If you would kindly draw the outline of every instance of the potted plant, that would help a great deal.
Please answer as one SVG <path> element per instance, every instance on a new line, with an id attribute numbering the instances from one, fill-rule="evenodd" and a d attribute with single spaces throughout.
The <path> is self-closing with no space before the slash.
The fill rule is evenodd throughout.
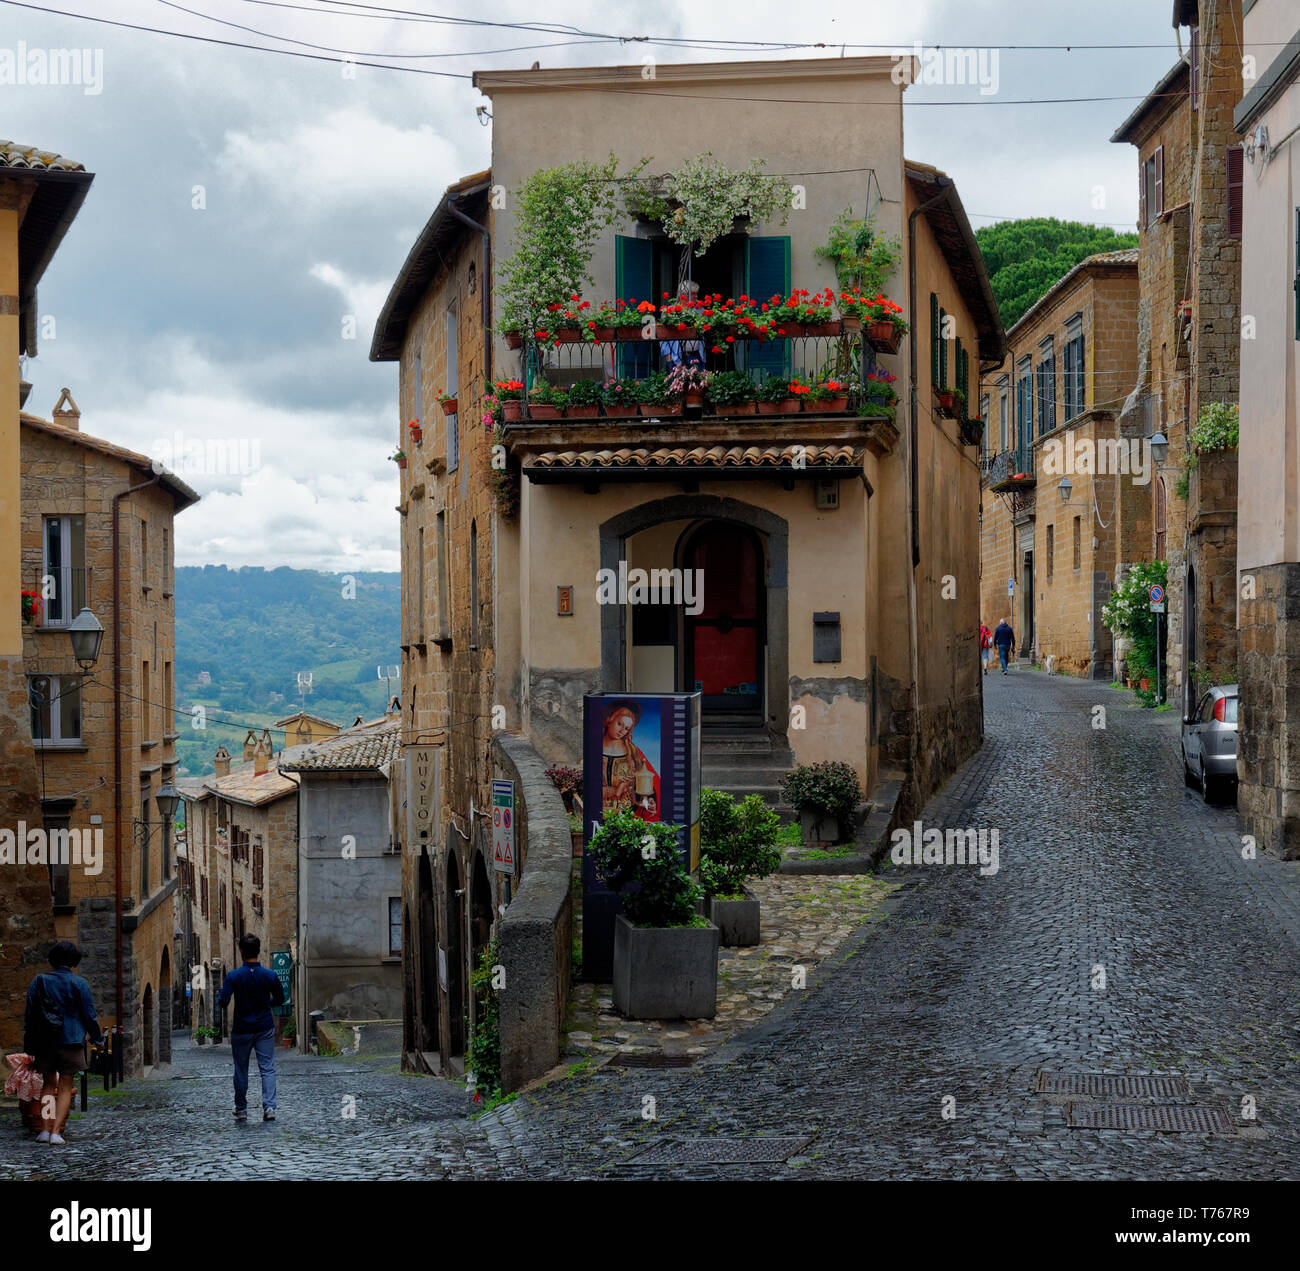
<path id="1" fill-rule="evenodd" d="M 591 343 L 608 343 L 617 340 L 617 329 L 622 323 L 622 314 L 626 307 L 625 303 L 621 300 L 614 302 L 604 301 L 595 309 L 585 315 L 582 334 L 584 341 Z"/>
<path id="2" fill-rule="evenodd" d="M 444 393 L 438 396 L 438 401 L 442 408 L 444 415 L 452 415 L 457 413 L 458 407 L 458 399 L 456 395 Z"/>
<path id="3" fill-rule="evenodd" d="M 529 417 L 537 421 L 558 419 L 562 417 L 567 398 L 564 392 L 539 379 L 535 384 L 529 394 Z"/>
<path id="4" fill-rule="evenodd" d="M 758 945 L 760 936 L 760 903 L 745 887 L 747 879 L 768 876 L 780 866 L 781 852 L 775 841 L 780 828 L 780 815 L 757 794 L 749 794 L 740 802 L 724 792 L 706 788 L 701 791 L 700 840 L 700 875 L 707 897 L 707 916 L 719 928 L 721 944 L 729 947 Z"/>
<path id="5" fill-rule="evenodd" d="M 31 625 L 39 625 L 41 610 L 41 598 L 38 592 L 23 590 L 21 594 L 21 604 L 22 622 Z"/>
<path id="6" fill-rule="evenodd" d="M 606 416 L 613 418 L 625 418 L 637 414 L 639 383 L 636 379 L 611 377 L 600 386 L 599 393 Z"/>
<path id="7" fill-rule="evenodd" d="M 783 414 L 798 413 L 801 405 L 799 397 L 792 391 L 792 382 L 783 377 L 773 375 L 767 377 L 757 389 L 757 409 L 759 414 Z"/>
<path id="8" fill-rule="evenodd" d="M 629 811 L 608 813 L 586 847 L 598 874 L 610 889 L 622 893 L 623 911 L 616 917 L 613 962 L 613 994 L 615 1007 L 626 1017 L 643 1019 L 712 1018 L 716 1013 L 718 928 L 695 912 L 703 894 L 684 865 L 678 843 L 679 827 L 661 822 L 645 822 Z"/>
<path id="9" fill-rule="evenodd" d="M 592 379 L 585 378 L 577 381 L 566 390 L 567 396 L 564 413 L 566 419 L 587 418 L 596 418 L 600 412 L 600 386 Z"/>
<path id="10" fill-rule="evenodd" d="M 683 408 L 682 398 L 675 391 L 669 375 L 663 372 L 657 372 L 648 376 L 640 382 L 638 395 L 640 415 L 649 417 L 670 416 L 681 416 Z"/>
<path id="11" fill-rule="evenodd" d="M 397 463 L 399 470 L 405 470 L 407 463 L 407 457 L 404 451 L 399 448 L 394 454 L 390 456 L 391 460 Z"/>
<path id="12" fill-rule="evenodd" d="M 960 426 L 961 438 L 964 444 L 975 446 L 980 444 L 984 427 L 984 422 L 982 418 L 978 417 L 968 417 L 962 420 Z"/>
<path id="13" fill-rule="evenodd" d="M 783 785 L 783 795 L 787 803 L 799 812 L 804 844 L 812 845 L 840 842 L 846 835 L 846 830 L 861 796 L 861 790 L 855 770 L 845 762 L 829 760 L 813 764 L 800 764 L 791 769 Z"/>
<path id="14" fill-rule="evenodd" d="M 569 823 L 571 834 L 571 851 L 573 859 L 579 859 L 584 855 L 582 813 L 574 811 L 566 814 Z"/>
<path id="15" fill-rule="evenodd" d="M 719 416 L 732 416 L 751 415 L 755 413 L 755 386 L 745 371 L 723 371 L 712 374 L 708 392 L 709 400 Z"/>
<path id="16" fill-rule="evenodd" d="M 412 442 L 417 445 L 421 443 L 422 435 L 422 426 L 420 420 L 410 420 L 408 425 Z"/>
<path id="17" fill-rule="evenodd" d="M 956 418 L 956 389 L 947 387 L 943 388 L 936 386 L 934 392 L 937 414 L 945 418 Z"/>
<path id="18" fill-rule="evenodd" d="M 882 294 L 868 295 L 855 288 L 840 293 L 838 300 L 841 311 L 846 316 L 859 317 L 863 324 L 865 338 L 878 353 L 896 354 L 903 336 L 909 329 L 909 325 L 902 315 L 902 306 Z"/>
<path id="19" fill-rule="evenodd" d="M 668 374 L 667 381 L 668 390 L 681 400 L 683 407 L 702 409 L 707 389 L 711 379 L 710 374 L 702 368 L 682 365 L 676 367 Z"/>
<path id="20" fill-rule="evenodd" d="M 849 400 L 847 389 L 839 380 L 829 379 L 813 382 L 807 395 L 805 409 L 817 413 L 841 413 L 848 410 Z"/>
<path id="21" fill-rule="evenodd" d="M 521 418 L 522 402 L 524 386 L 522 381 L 512 379 L 495 382 L 494 386 L 496 398 L 500 404 L 503 422 L 516 422 Z"/>

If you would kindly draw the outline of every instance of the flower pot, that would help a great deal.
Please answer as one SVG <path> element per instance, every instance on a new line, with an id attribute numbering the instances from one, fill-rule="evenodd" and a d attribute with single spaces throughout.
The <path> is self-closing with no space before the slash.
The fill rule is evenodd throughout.
<path id="1" fill-rule="evenodd" d="M 521 417 L 522 403 L 518 400 L 507 400 L 502 402 L 503 422 L 517 422 Z"/>
<path id="2" fill-rule="evenodd" d="M 828 320 L 823 322 L 807 324 L 805 329 L 808 336 L 813 337 L 831 337 L 840 335 L 842 331 L 842 326 L 839 320 Z"/>
<path id="3" fill-rule="evenodd" d="M 626 1017 L 641 1019 L 677 1019 L 714 1018 L 716 1011 L 719 929 L 711 923 L 708 927 L 644 928 L 634 926 L 621 914 L 616 917 L 613 962 L 613 997 L 616 1008 Z"/>
<path id="4" fill-rule="evenodd" d="M 704 403 L 704 396 L 703 392 L 687 392 L 684 396 L 684 406 L 688 408 L 702 408 Z"/>
<path id="5" fill-rule="evenodd" d="M 820 809 L 802 809 L 800 815 L 801 836 L 805 846 L 821 846 L 838 843 L 842 837 L 841 826 L 837 818 Z"/>
<path id="6" fill-rule="evenodd" d="M 562 408 L 550 404 L 536 403 L 530 403 L 529 410 L 530 418 L 536 421 L 558 419 L 562 417 Z"/>
<path id="7" fill-rule="evenodd" d="M 747 416 L 755 414 L 757 403 L 752 400 L 747 402 L 725 405 L 716 405 L 714 408 L 718 416 L 724 417 Z"/>
<path id="8" fill-rule="evenodd" d="M 680 401 L 669 404 L 638 403 L 639 412 L 642 417 L 665 417 L 682 416 L 683 405 Z"/>
<path id="9" fill-rule="evenodd" d="M 571 830 L 572 848 L 572 854 L 573 858 L 581 858 L 584 852 L 583 833 L 581 830 Z"/>
<path id="10" fill-rule="evenodd" d="M 405 470 L 407 466 L 407 460 L 405 456 L 397 458 L 396 461 L 399 470 Z"/>
<path id="11" fill-rule="evenodd" d="M 202 1046 L 206 1043 L 207 1039 L 205 1035 L 195 1035 L 193 1038 L 194 1043 L 199 1046 Z"/>
<path id="12" fill-rule="evenodd" d="M 422 427 L 411 427 L 409 431 L 413 442 L 417 444 L 420 444 L 422 440 Z"/>
<path id="13" fill-rule="evenodd" d="M 506 344 L 509 349 L 519 349 L 522 344 L 522 337 L 520 333 L 516 332 L 507 332 L 505 335 Z"/>
<path id="14" fill-rule="evenodd" d="M 953 418 L 955 413 L 955 394 L 951 391 L 936 390 L 935 399 L 937 406 L 937 413 L 946 418 Z"/>
<path id="15" fill-rule="evenodd" d="M 583 405 L 569 405 L 564 410 L 564 418 L 569 419 L 576 419 L 595 418 L 599 416 L 599 405 L 595 403 Z"/>
<path id="16" fill-rule="evenodd" d="M 901 341 L 902 331 L 894 324 L 886 320 L 874 320 L 866 325 L 866 339 L 878 353 L 896 354 Z"/>
<path id="17" fill-rule="evenodd" d="M 1137 684 L 1140 691 L 1149 691 L 1151 682 L 1149 677 L 1142 677 Z"/>
<path id="18" fill-rule="evenodd" d="M 803 338 L 807 333 L 806 324 L 788 321 L 782 321 L 778 325 L 784 334 L 776 338 Z"/>
<path id="19" fill-rule="evenodd" d="M 710 896 L 707 903 L 707 917 L 718 927 L 720 934 L 720 944 L 725 947 L 746 947 L 758 945 L 760 940 L 760 902 L 749 893 L 747 889 L 743 889 L 743 899 L 724 899 Z"/>
<path id="20" fill-rule="evenodd" d="M 621 342 L 628 342 L 639 341 L 643 338 L 642 333 L 642 327 L 638 324 L 636 325 L 624 326 L 617 328 L 617 340 Z"/>
<path id="21" fill-rule="evenodd" d="M 843 332 L 846 334 L 855 334 L 861 332 L 863 326 L 863 322 L 861 316 L 847 316 L 841 319 Z"/>
<path id="22" fill-rule="evenodd" d="M 824 413 L 842 413 L 848 410 L 849 400 L 847 396 L 836 396 L 814 404 L 813 409 Z"/>
<path id="23" fill-rule="evenodd" d="M 458 409 L 458 398 L 451 398 L 440 402 L 444 415 L 452 415 L 457 413 Z"/>
<path id="24" fill-rule="evenodd" d="M 551 333 L 551 340 L 554 342 L 567 343 L 582 342 L 583 337 L 581 329 L 565 327 L 557 329 Z"/>
<path id="25" fill-rule="evenodd" d="M 593 342 L 606 343 L 614 342 L 618 338 L 616 328 L 612 327 L 604 327 L 598 326 L 594 328 L 589 328 Z"/>
<path id="26" fill-rule="evenodd" d="M 799 397 L 790 397 L 777 401 L 758 401 L 757 406 L 758 414 L 769 415 L 799 413 L 801 404 Z"/>

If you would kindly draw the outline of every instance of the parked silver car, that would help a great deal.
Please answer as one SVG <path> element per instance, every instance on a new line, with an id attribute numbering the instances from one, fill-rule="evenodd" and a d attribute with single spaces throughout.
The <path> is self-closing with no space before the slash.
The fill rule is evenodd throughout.
<path id="1" fill-rule="evenodd" d="M 1210 803 L 1221 789 L 1227 792 L 1230 787 L 1234 796 L 1237 780 L 1237 731 L 1238 687 L 1234 685 L 1212 687 L 1202 696 L 1194 713 L 1182 721 L 1181 744 L 1185 780 L 1187 784 L 1199 786 L 1204 800 Z"/>

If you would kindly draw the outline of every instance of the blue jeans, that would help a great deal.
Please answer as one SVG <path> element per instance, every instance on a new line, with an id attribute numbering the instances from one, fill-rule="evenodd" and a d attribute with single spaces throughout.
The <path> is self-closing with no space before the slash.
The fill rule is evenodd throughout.
<path id="1" fill-rule="evenodd" d="M 276 1105 L 276 1076 L 274 1062 L 274 1027 L 261 1035 L 231 1033 L 231 1042 L 234 1071 L 234 1090 L 236 1110 L 246 1110 L 249 1079 L 248 1071 L 251 1051 L 256 1050 L 261 1082 L 263 1108 L 275 1109 Z"/>
<path id="2" fill-rule="evenodd" d="M 1002 670 L 1006 672 L 1008 665 L 1009 646 L 1003 645 L 998 645 L 997 650 Z"/>

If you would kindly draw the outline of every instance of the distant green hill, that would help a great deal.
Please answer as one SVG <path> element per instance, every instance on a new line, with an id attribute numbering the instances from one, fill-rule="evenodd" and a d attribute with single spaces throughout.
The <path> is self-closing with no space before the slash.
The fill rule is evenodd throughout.
<path id="1" fill-rule="evenodd" d="M 212 772 L 212 754 L 223 743 L 237 760 L 247 728 L 267 726 L 303 707 L 346 728 L 358 714 L 371 719 L 382 713 L 386 698 L 386 683 L 377 677 L 377 668 L 400 663 L 400 575 L 396 573 L 335 574 L 298 569 L 212 566 L 175 569 L 177 754 L 179 776 Z M 207 727 L 194 728 L 192 711 L 196 704 L 206 708 Z M 312 673 L 311 692 L 299 694 L 298 672 Z M 345 580 L 355 579 L 355 597 L 345 596 Z"/>
<path id="2" fill-rule="evenodd" d="M 1078 263 L 1090 255 L 1136 247 L 1139 239 L 1136 233 L 1118 233 L 1110 227 L 1045 218 L 1032 218 L 999 222 L 976 230 L 975 237 L 983 257 L 1003 326 L 1008 329 Z"/>

